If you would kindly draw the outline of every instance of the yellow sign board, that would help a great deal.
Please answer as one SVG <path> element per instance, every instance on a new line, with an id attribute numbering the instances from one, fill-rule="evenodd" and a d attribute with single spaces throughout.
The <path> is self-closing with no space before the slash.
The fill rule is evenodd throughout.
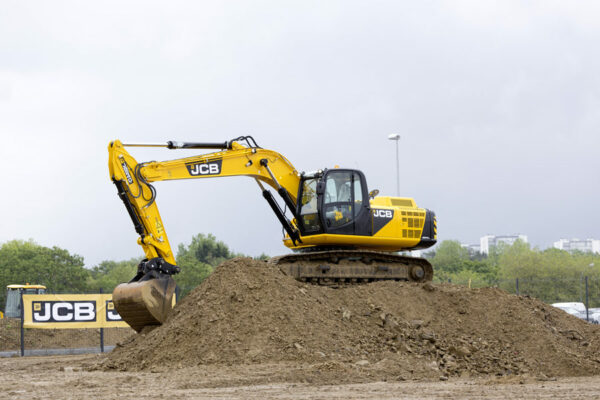
<path id="1" fill-rule="evenodd" d="M 51 329 L 64 329 L 130 327 L 127 323 L 123 321 L 116 311 L 112 302 L 112 294 L 23 294 L 24 328 Z"/>

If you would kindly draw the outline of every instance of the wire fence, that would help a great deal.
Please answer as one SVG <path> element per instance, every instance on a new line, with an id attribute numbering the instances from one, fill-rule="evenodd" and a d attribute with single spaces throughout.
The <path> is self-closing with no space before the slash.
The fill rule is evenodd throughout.
<path id="1" fill-rule="evenodd" d="M 450 279 L 442 281 L 458 285 L 467 286 L 471 288 L 496 287 L 512 294 L 534 297 L 548 304 L 565 303 L 578 303 L 576 304 L 564 304 L 559 307 L 575 316 L 593 323 L 600 323 L 600 278 L 594 277 L 582 276 L 575 278 L 559 278 L 555 277 L 541 278 L 519 278 L 489 281 L 468 279 L 454 280 Z"/>
<path id="2" fill-rule="evenodd" d="M 576 302 L 587 303 L 592 308 L 600 307 L 600 279 L 584 276 L 576 278 L 519 278 L 489 281 L 464 279 L 461 280 L 451 279 L 443 281 L 459 285 L 468 286 L 472 288 L 491 287 L 496 287 L 502 289 L 511 294 L 526 295 L 536 298 L 544 302 L 549 304 L 561 302 Z"/>
<path id="3" fill-rule="evenodd" d="M 136 332 L 130 328 L 98 328 L 76 329 L 37 329 L 31 328 L 21 329 L 21 318 L 9 318 L 5 316 L 0 321 L 0 356 L 31 355 L 60 354 L 87 353 L 111 351 L 118 343 L 126 341 Z M 58 292 L 47 290 L 45 294 L 95 294 L 109 293 L 113 291 L 100 289 L 92 292 Z M 193 289 L 193 287 L 176 287 L 176 300 L 178 301 Z M 0 297 L 0 310 L 4 311 L 6 303 L 6 292 L 1 292 Z"/>
<path id="4" fill-rule="evenodd" d="M 101 328 L 79 329 L 24 329 L 21 339 L 21 320 L 17 318 L 5 318 L 0 321 L 0 356 L 17 356 L 21 354 L 21 347 L 24 351 L 24 355 L 69 354 L 83 353 L 106 352 L 112 350 L 120 342 L 125 341 L 136 332 L 130 328 Z M 23 339 L 23 347 L 20 346 Z"/>

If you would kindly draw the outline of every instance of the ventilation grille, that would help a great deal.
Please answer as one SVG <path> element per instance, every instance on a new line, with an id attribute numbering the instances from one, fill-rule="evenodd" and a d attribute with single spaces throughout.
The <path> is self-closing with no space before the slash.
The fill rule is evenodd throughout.
<path id="1" fill-rule="evenodd" d="M 422 230 L 424 226 L 425 218 L 425 212 L 415 211 L 401 211 L 402 219 L 402 223 L 403 227 L 402 232 L 402 238 L 411 238 L 420 239 Z"/>

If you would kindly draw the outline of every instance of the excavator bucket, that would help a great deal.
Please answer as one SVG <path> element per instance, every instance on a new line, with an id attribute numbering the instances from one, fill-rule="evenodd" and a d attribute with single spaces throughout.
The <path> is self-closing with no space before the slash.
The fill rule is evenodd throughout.
<path id="1" fill-rule="evenodd" d="M 114 289 L 112 297 L 115 307 L 121 318 L 131 326 L 135 330 L 139 332 L 146 326 L 161 325 L 166 319 L 173 306 L 173 296 L 175 291 L 176 285 L 175 281 L 169 276 L 146 280 L 120 284 Z"/>

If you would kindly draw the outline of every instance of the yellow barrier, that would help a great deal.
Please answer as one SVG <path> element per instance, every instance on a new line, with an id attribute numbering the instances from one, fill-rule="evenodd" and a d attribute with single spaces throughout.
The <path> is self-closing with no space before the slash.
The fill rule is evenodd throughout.
<path id="1" fill-rule="evenodd" d="M 123 321 L 114 308 L 112 301 L 112 294 L 45 294 L 41 295 L 31 294 L 23 294 L 24 328 L 53 329 L 105 328 L 128 327 L 127 323 Z"/>

